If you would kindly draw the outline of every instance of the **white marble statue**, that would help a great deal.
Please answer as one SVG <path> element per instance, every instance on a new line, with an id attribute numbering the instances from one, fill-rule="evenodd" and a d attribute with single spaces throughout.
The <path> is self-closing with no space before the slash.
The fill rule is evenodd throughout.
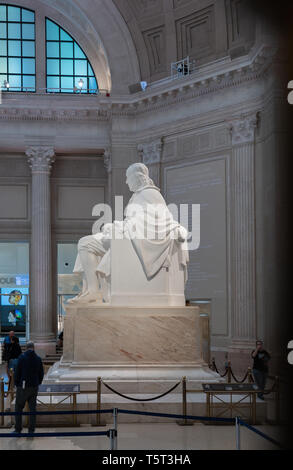
<path id="1" fill-rule="evenodd" d="M 111 251 L 111 242 L 116 239 L 127 239 L 131 241 L 134 251 L 140 262 L 147 281 L 153 280 L 164 267 L 168 266 L 172 254 L 176 251 L 179 260 L 178 269 L 184 270 L 185 281 L 187 277 L 188 251 L 187 246 L 187 230 L 174 220 L 159 190 L 149 177 L 148 167 L 141 163 L 135 163 L 128 168 L 126 174 L 126 182 L 133 194 L 125 211 L 125 220 L 121 221 L 115 221 L 111 224 L 105 224 L 101 232 L 81 238 L 78 244 L 78 254 L 73 272 L 82 272 L 84 279 L 82 292 L 68 303 L 94 303 L 111 302 Z M 127 266 L 121 266 L 118 259 L 116 265 L 121 272 L 121 277 L 127 270 Z"/>

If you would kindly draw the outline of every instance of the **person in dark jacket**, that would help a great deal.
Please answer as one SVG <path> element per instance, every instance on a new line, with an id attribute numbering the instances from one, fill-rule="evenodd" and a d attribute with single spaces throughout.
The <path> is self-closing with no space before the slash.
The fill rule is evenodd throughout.
<path id="1" fill-rule="evenodd" d="M 15 384 L 17 388 L 15 407 L 15 411 L 20 413 L 22 412 L 26 402 L 28 402 L 30 412 L 36 412 L 36 404 L 38 391 L 38 387 L 42 382 L 44 374 L 43 366 L 41 358 L 34 352 L 34 344 L 31 342 L 27 342 L 26 351 L 19 357 L 15 375 Z M 22 415 L 15 415 L 15 433 L 21 433 L 22 429 Z M 29 415 L 29 433 L 33 433 L 35 431 L 36 415 Z"/>
<path id="2" fill-rule="evenodd" d="M 263 342 L 259 340 L 256 343 L 256 349 L 252 353 L 253 363 L 253 367 L 252 371 L 253 373 L 254 379 L 260 390 L 258 397 L 262 400 L 264 400 L 264 396 L 263 392 L 265 388 L 268 371 L 268 363 L 270 359 L 270 355 L 263 347 Z"/>
<path id="3" fill-rule="evenodd" d="M 7 361 L 7 375 L 9 375 L 8 366 L 8 354 L 12 341 L 12 337 L 16 336 L 15 335 L 14 331 L 10 331 L 8 335 L 4 338 L 3 347 L 3 361 Z"/>
<path id="4" fill-rule="evenodd" d="M 14 375 L 15 373 L 17 364 L 19 356 L 23 353 L 20 346 L 18 337 L 14 336 L 11 339 L 11 343 L 7 354 L 8 366 L 9 372 L 12 368 L 13 370 Z"/>

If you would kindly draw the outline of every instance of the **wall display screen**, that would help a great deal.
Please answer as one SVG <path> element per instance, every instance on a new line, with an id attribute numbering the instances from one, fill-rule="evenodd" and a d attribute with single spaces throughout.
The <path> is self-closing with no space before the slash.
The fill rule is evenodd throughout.
<path id="1" fill-rule="evenodd" d="M 27 300 L 28 288 L 21 288 L 17 289 L 13 288 L 0 288 L 0 297 L 1 301 L 0 306 L 0 320 L 1 332 L 4 333 L 8 332 L 12 330 L 19 333 L 25 333 L 26 325 L 27 304 Z"/>

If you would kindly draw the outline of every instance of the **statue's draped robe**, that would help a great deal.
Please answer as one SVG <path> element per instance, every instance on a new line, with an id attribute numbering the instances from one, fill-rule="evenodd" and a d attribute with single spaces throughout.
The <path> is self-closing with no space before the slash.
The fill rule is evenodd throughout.
<path id="1" fill-rule="evenodd" d="M 187 265 L 189 258 L 186 237 L 187 239 L 187 230 L 175 221 L 165 202 L 158 188 L 151 186 L 146 186 L 133 194 L 125 211 L 125 218 L 123 222 L 114 222 L 113 227 L 113 238 L 123 238 L 130 239 L 136 253 L 139 258 L 146 276 L 150 280 L 160 271 L 163 266 L 168 266 L 170 262 L 170 258 L 174 248 L 179 249 L 179 262 L 185 272 L 185 279 L 187 279 Z M 91 249 L 96 243 L 96 254 L 101 257 L 97 266 L 97 272 L 107 277 L 110 275 L 110 248 L 106 251 L 102 233 L 96 233 L 92 238 Z M 78 255 L 74 269 L 74 273 L 83 271 Z"/>

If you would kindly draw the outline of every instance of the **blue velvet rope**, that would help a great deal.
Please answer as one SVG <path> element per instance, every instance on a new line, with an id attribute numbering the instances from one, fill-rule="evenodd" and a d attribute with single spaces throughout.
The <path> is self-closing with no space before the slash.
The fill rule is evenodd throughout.
<path id="1" fill-rule="evenodd" d="M 238 420 L 239 424 L 240 424 L 246 427 L 255 433 L 259 435 L 265 439 L 271 442 L 277 446 L 281 448 L 283 447 L 282 444 L 277 441 L 259 430 L 250 425 L 241 419 L 239 417 Z"/>
<path id="2" fill-rule="evenodd" d="M 208 417 L 198 416 L 186 415 L 182 415 L 163 413 L 148 412 L 131 410 L 117 409 L 117 413 L 130 414 L 146 415 L 151 416 L 166 417 L 182 419 L 187 419 L 201 421 L 216 421 L 227 422 L 231 423 L 231 422 L 235 423 L 235 418 L 228 418 Z"/>
<path id="3" fill-rule="evenodd" d="M 85 432 L 57 432 L 48 433 L 50 432 L 38 433 L 0 433 L 0 438 L 21 437 L 26 437 L 24 438 L 31 437 L 72 437 L 77 436 L 75 437 L 82 436 L 105 436 L 110 437 L 110 431 L 101 432 L 89 432 L 85 431 Z"/>
<path id="4" fill-rule="evenodd" d="M 83 410 L 69 411 L 71 410 L 65 411 L 47 411 L 25 412 L 0 412 L 0 416 L 12 416 L 21 415 L 25 416 L 38 415 L 67 415 L 88 414 L 98 414 L 109 413 L 113 413 L 113 409 L 108 409 L 106 410 Z"/>

